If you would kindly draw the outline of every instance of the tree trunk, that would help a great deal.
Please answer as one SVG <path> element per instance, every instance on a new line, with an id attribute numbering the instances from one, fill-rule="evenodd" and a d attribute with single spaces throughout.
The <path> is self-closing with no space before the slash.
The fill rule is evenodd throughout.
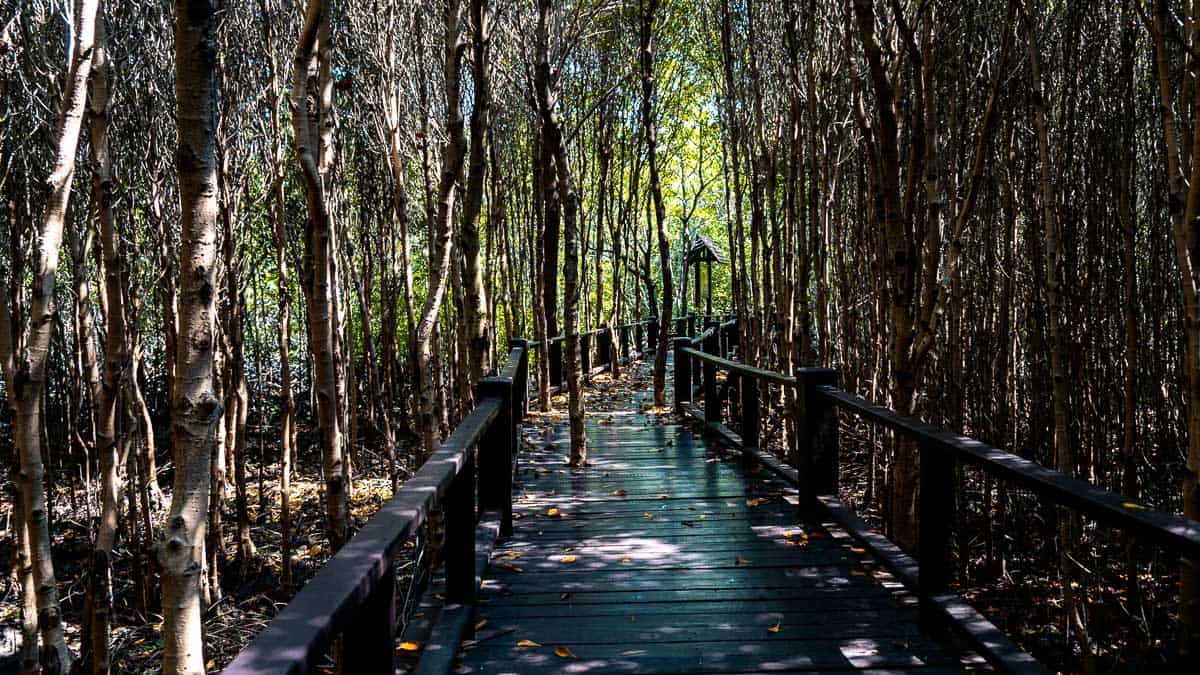
<path id="1" fill-rule="evenodd" d="M 438 187 L 438 203 L 431 250 L 427 293 L 416 332 L 416 345 L 419 385 L 419 424 L 425 459 L 434 453 L 437 447 L 439 426 L 435 406 L 439 388 L 434 370 L 438 365 L 434 358 L 433 339 L 448 281 L 452 256 L 453 213 L 458 181 L 462 178 L 466 143 L 461 105 L 460 70 L 466 43 L 461 36 L 461 0 L 450 0 L 444 15 L 445 41 L 445 89 L 447 142 L 443 149 L 441 178 Z"/>
<path id="2" fill-rule="evenodd" d="M 40 655 L 41 671 L 48 673 L 67 672 L 72 666 L 72 655 L 67 647 L 51 553 L 48 508 L 44 486 L 45 473 L 42 456 L 43 436 L 43 399 L 55 313 L 55 284 L 65 219 L 75 170 L 75 155 L 85 112 L 88 79 L 92 64 L 98 0 L 76 0 L 74 8 L 73 49 L 54 140 L 53 161 L 47 182 L 46 206 L 41 218 L 32 288 L 28 333 L 21 342 L 19 355 L 13 351 L 18 344 L 13 329 L 16 325 L 6 306 L 0 322 L 6 324 L 0 340 L 0 359 L 4 364 L 4 375 L 14 411 L 13 438 L 19 462 L 18 482 L 36 593 L 37 623 L 42 645 Z"/>
<path id="3" fill-rule="evenodd" d="M 488 166 L 487 143 L 491 121 L 491 95 L 489 54 L 491 38 L 491 20 L 488 0 L 470 0 L 470 16 L 473 32 L 474 109 L 470 121 L 471 130 L 468 179 L 464 197 L 460 238 L 463 257 L 464 308 L 464 324 L 459 329 L 465 331 L 468 349 L 469 386 L 473 388 L 488 367 L 488 336 L 490 321 L 487 309 L 487 294 L 484 284 L 480 252 L 479 221 Z"/>
<path id="4" fill-rule="evenodd" d="M 327 527 L 331 549 L 337 551 L 348 537 L 348 505 L 340 404 L 336 298 L 337 292 L 335 230 L 329 210 L 321 168 L 327 165 L 328 140 L 326 136 L 331 103 L 331 85 L 324 64 L 329 48 L 329 0 L 310 0 L 294 59 L 291 101 L 296 152 L 304 184 L 308 214 L 305 261 L 308 266 L 309 283 L 305 285 L 310 339 L 317 384 L 317 404 L 322 443 Z M 309 82 L 316 79 L 319 85 L 314 110 L 309 107 Z"/>
<path id="5" fill-rule="evenodd" d="M 213 390 L 214 371 L 213 358 L 216 338 L 215 315 L 218 215 L 215 152 L 216 104 L 217 8 L 213 0 L 179 0 L 176 4 L 175 45 L 178 145 L 175 163 L 179 178 L 181 209 L 179 336 L 175 358 L 176 385 L 172 401 L 172 447 L 175 468 L 172 499 L 158 553 L 163 573 L 162 590 L 164 655 L 162 672 L 171 675 L 205 672 L 199 580 L 202 568 L 209 486 L 209 460 L 216 446 L 217 421 L 224 411 Z"/>
<path id="6" fill-rule="evenodd" d="M 654 402 L 657 407 L 666 406 L 665 382 L 666 376 L 666 363 L 670 342 L 673 308 L 673 286 L 670 253 L 670 242 L 659 172 L 657 153 L 657 128 L 654 108 L 656 95 L 654 22 L 659 4 L 658 0 L 647 0 L 640 4 L 639 29 L 640 44 L 639 57 L 641 80 L 641 122 L 648 159 L 649 175 L 649 192 L 652 199 L 662 284 L 662 303 L 659 313 L 659 337 L 657 343 L 653 371 Z"/>

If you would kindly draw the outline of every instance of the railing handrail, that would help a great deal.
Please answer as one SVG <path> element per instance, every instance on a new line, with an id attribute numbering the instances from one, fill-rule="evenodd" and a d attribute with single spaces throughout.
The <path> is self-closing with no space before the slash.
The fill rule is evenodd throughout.
<path id="1" fill-rule="evenodd" d="M 948 620 L 992 663 L 1010 672 L 1045 673 L 1044 668 L 1010 641 L 1003 633 L 951 591 L 950 515 L 955 507 L 953 489 L 955 461 L 967 462 L 1000 479 L 1011 481 L 1053 505 L 1072 508 L 1102 523 L 1190 559 L 1200 561 L 1200 522 L 1151 508 L 1124 495 L 1095 486 L 977 440 L 963 436 L 876 405 L 837 387 L 837 371 L 823 368 L 800 368 L 794 377 L 740 363 L 712 352 L 725 352 L 720 334 L 698 342 L 686 337 L 674 338 L 676 408 L 697 416 L 712 431 L 799 488 L 800 506 L 807 512 L 822 512 L 840 525 L 919 594 L 922 624 Z M 921 474 L 919 564 L 889 541 L 869 529 L 838 497 L 838 409 L 843 409 L 867 421 L 880 424 L 916 442 L 920 455 Z M 715 384 L 716 370 L 724 370 L 735 376 L 796 388 L 797 444 L 791 467 L 759 448 L 759 386 L 740 387 L 743 422 L 740 436 L 721 423 L 722 397 Z M 703 378 L 703 409 L 692 403 L 694 381 Z M 693 361 L 703 364 L 700 374 L 693 374 Z M 722 330 L 732 332 L 733 327 L 722 323 Z"/>
<path id="2" fill-rule="evenodd" d="M 425 521 L 431 510 L 470 472 L 469 512 L 474 513 L 474 452 L 501 416 L 509 427 L 517 422 L 511 415 L 523 409 L 524 391 L 517 391 L 513 385 L 522 381 L 527 346 L 517 340 L 499 377 L 484 379 L 481 383 L 479 400 L 474 410 L 468 414 L 425 463 L 314 576 L 241 652 L 223 672 L 237 675 L 307 672 L 340 633 L 348 643 L 362 638 L 357 628 L 362 610 L 382 601 L 392 603 L 392 563 L 404 544 Z M 367 624 L 364 631 L 381 640 L 386 632 L 388 644 L 373 646 L 386 650 L 386 654 L 354 655 L 356 659 L 376 663 L 392 659 L 394 632 L 394 607 L 382 607 L 393 616 L 391 631 Z M 498 433 L 515 434 L 514 429 L 502 429 Z M 485 501 L 480 487 L 480 504 Z"/>
<path id="3" fill-rule="evenodd" d="M 1070 507 L 1108 526 L 1127 531 L 1136 538 L 1147 539 L 1180 555 L 1200 559 L 1200 522 L 1179 515 L 1157 510 L 1123 494 L 1095 486 L 983 442 L 898 413 L 833 386 L 820 386 L 817 392 L 837 406 L 896 431 L 922 444 L 927 444 L 975 466 L 992 476 L 1011 481 L 1058 506 Z M 715 365 L 718 369 L 779 385 L 799 387 L 797 378 L 773 371 L 747 365 L 688 347 L 681 350 L 685 354 Z"/>
<path id="4" fill-rule="evenodd" d="M 858 396 L 832 386 L 820 386 L 817 392 L 839 407 L 898 432 L 916 441 L 974 465 L 990 475 L 1013 482 L 1058 506 L 1070 507 L 1108 526 L 1125 530 L 1136 538 L 1146 539 L 1186 557 L 1200 559 L 1200 523 L 1180 515 L 1154 509 L 1120 493 L 1098 487 L 973 438 L 963 436 L 872 403 Z"/>

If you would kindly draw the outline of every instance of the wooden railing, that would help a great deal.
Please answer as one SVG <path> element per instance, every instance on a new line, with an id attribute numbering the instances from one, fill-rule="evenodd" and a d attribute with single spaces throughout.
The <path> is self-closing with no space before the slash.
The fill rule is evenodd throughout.
<path id="1" fill-rule="evenodd" d="M 1093 486 L 977 440 L 958 435 L 873 404 L 838 387 L 838 372 L 830 369 L 802 368 L 794 377 L 745 365 L 727 358 L 729 341 L 736 335 L 736 324 L 711 322 L 706 330 L 695 337 L 676 337 L 673 341 L 675 372 L 674 394 L 677 408 L 702 420 L 707 428 L 797 487 L 803 514 L 826 517 L 835 522 L 872 554 L 919 597 L 922 626 L 936 631 L 948 624 L 995 666 L 1009 672 L 1045 673 L 1045 669 L 983 616 L 950 591 L 952 573 L 950 525 L 956 505 L 954 490 L 956 464 L 962 462 L 973 465 L 992 477 L 1011 482 L 1053 505 L 1071 508 L 1105 525 L 1123 530 L 1135 539 L 1152 543 L 1176 555 L 1200 563 L 1200 522 L 1152 509 L 1128 497 Z M 873 531 L 838 498 L 839 453 L 838 414 L 839 409 L 889 429 L 918 446 L 920 455 L 918 562 L 885 537 Z M 794 412 L 797 434 L 795 454 L 786 463 L 760 448 L 760 382 L 794 389 L 796 404 Z M 716 372 L 727 372 L 725 392 L 738 388 L 741 434 L 721 423 L 724 400 L 735 401 L 718 387 Z M 696 392 L 701 392 L 703 408 L 692 402 Z"/>
<path id="2" fill-rule="evenodd" d="M 413 537 L 434 511 L 441 511 L 445 518 L 445 610 L 436 630 L 444 631 L 438 638 L 443 645 L 457 645 L 471 628 L 470 617 L 479 589 L 479 569 L 500 536 L 512 533 L 512 485 L 518 439 L 517 426 L 528 413 L 529 356 L 539 346 L 524 340 L 512 340 L 509 356 L 499 375 L 480 380 L 476 406 L 418 471 L 316 575 L 237 657 L 223 672 L 235 675 L 314 672 L 336 638 L 341 637 L 341 667 L 347 673 L 392 672 L 397 624 L 393 563 L 407 540 Z M 591 374 L 612 368 L 613 355 L 625 362 L 657 347 L 656 317 L 642 321 L 580 333 L 583 372 Z M 447 672 L 452 664 L 452 649 L 426 650 L 417 668 L 418 672 Z M 555 389 L 563 384 L 563 335 L 550 339 L 550 378 Z"/>
<path id="3" fill-rule="evenodd" d="M 476 570 L 477 548 L 491 548 L 497 536 L 512 532 L 512 488 L 518 424 L 527 411 L 528 342 L 513 339 L 507 361 L 497 377 L 483 378 L 478 387 L 478 404 L 422 466 L 340 551 L 319 571 L 223 672 L 237 675 L 314 672 L 335 638 L 340 636 L 343 673 L 392 673 L 397 623 L 395 598 L 396 582 L 393 563 L 406 541 L 412 537 L 433 511 L 440 508 L 445 517 L 446 600 L 464 606 L 474 605 L 479 586 Z M 469 624 L 459 620 L 456 630 L 463 631 Z"/>
<path id="4" fill-rule="evenodd" d="M 645 320 L 612 327 L 605 325 L 592 330 L 579 333 L 582 372 L 587 376 L 612 369 L 614 351 L 617 358 L 627 361 L 649 351 L 653 351 L 657 345 L 657 316 Z M 563 348 L 566 337 L 561 335 L 548 340 L 549 384 L 551 392 L 561 391 L 564 386 L 565 365 Z M 536 351 L 541 345 L 535 342 L 531 346 Z"/>

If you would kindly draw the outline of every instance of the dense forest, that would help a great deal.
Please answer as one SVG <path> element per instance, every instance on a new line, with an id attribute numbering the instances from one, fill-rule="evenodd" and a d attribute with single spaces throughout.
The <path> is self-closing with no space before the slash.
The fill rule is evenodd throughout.
<path id="1" fill-rule="evenodd" d="M 664 406 L 671 317 L 736 313 L 744 361 L 784 373 L 812 364 L 839 369 L 843 389 L 1168 511 L 1200 520 L 1200 5 L 1176 0 L 1057 2 L 998 0 L 365 0 L 360 2 L 0 0 L 0 455 L 7 469 L 0 511 L 0 623 L 12 672 L 201 672 L 218 670 L 435 450 L 475 403 L 477 382 L 503 364 L 510 340 L 564 337 L 566 388 L 552 396 L 547 358 L 534 362 L 535 407 L 571 420 L 570 464 L 587 462 L 580 332 L 658 317 L 654 399 Z M 955 563 L 960 590 L 1031 652 L 1065 672 L 1153 671 L 1200 653 L 1200 570 L 968 469 L 958 470 Z M 919 469 L 916 446 L 844 420 L 846 496 L 901 546 L 916 546 Z M 782 411 L 797 405 L 791 390 L 771 390 L 762 443 L 785 449 L 797 433 Z M 689 273 L 684 256 L 700 240 L 728 253 L 726 262 Z"/>

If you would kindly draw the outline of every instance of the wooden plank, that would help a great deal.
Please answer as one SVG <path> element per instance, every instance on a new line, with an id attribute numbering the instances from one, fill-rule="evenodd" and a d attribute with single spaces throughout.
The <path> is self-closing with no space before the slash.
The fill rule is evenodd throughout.
<path id="1" fill-rule="evenodd" d="M 755 617 L 770 613 L 785 616 L 812 614 L 823 616 L 901 608 L 915 610 L 916 598 L 912 596 L 891 597 L 885 594 L 873 593 L 866 597 L 826 597 L 819 602 L 799 602 L 794 599 L 733 600 L 719 601 L 703 600 L 668 602 L 628 602 L 580 603 L 569 597 L 553 604 L 525 605 L 487 603 L 481 606 L 481 615 L 493 620 L 511 618 L 550 618 L 579 620 L 595 616 L 636 616 L 638 620 L 654 621 L 658 617 L 699 617 L 710 615 L 739 620 L 743 617 Z M 914 613 L 906 620 L 915 620 Z"/>
<path id="2" fill-rule="evenodd" d="M 801 604 L 813 604 L 819 606 L 834 600 L 891 597 L 914 598 L 905 588 L 889 589 L 867 585 L 849 586 L 844 585 L 820 587 L 791 584 L 781 587 L 773 585 L 761 587 L 753 586 L 744 588 L 668 589 L 649 590 L 609 588 L 596 591 L 572 591 L 564 601 L 561 590 L 546 590 L 515 594 L 510 587 L 507 593 L 497 584 L 485 584 L 481 591 L 487 598 L 482 605 L 511 607 L 572 604 L 576 606 L 588 604 L 633 605 L 640 603 L 679 603 L 701 601 L 739 601 L 753 603 L 774 600 L 786 600 Z"/>
<path id="3" fill-rule="evenodd" d="M 465 662 L 468 667 L 479 672 L 524 674 L 562 672 L 569 666 L 572 670 L 609 673 L 642 672 L 698 673 L 782 670 L 884 668 L 907 668 L 928 665 L 956 665 L 960 658 L 946 653 L 937 646 L 923 641 L 879 641 L 868 639 L 841 640 L 713 642 L 664 643 L 656 642 L 633 645 L 561 645 L 571 650 L 575 658 L 563 660 L 553 652 L 560 645 L 548 645 L 529 649 L 486 643 L 467 651 Z"/>

